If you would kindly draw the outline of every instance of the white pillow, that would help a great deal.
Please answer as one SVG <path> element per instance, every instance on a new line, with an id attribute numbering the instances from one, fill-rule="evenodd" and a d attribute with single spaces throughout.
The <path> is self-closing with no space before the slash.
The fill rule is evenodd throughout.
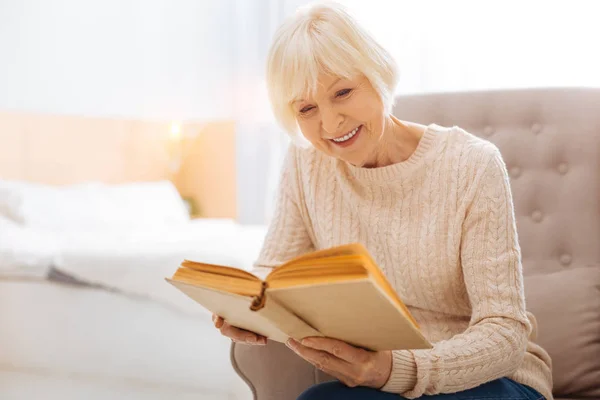
<path id="1" fill-rule="evenodd" d="M 57 241 L 55 241 L 52 235 L 35 230 L 26 228 L 0 215 L 0 275 L 39 276 L 45 276 L 51 266 L 59 262 L 60 249 Z"/>
<path id="2" fill-rule="evenodd" d="M 89 183 L 66 186 L 53 186 L 21 182 L 12 182 L 2 181 L 0 185 L 0 213 L 28 227 L 53 231 L 70 230 L 89 230 L 158 227 L 189 222 L 189 214 L 177 190 L 170 181 L 142 182 L 118 185 L 110 185 L 99 183 Z"/>

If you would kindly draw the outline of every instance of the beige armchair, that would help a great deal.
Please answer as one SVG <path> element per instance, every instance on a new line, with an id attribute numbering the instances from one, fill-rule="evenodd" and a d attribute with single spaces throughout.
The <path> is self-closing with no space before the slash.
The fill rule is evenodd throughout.
<path id="1" fill-rule="evenodd" d="M 430 94 L 398 97 L 394 113 L 398 118 L 426 124 L 434 122 L 444 126 L 458 125 L 495 143 L 501 150 L 510 173 L 524 268 L 527 306 L 537 317 L 540 334 L 537 341 L 549 352 L 553 360 L 554 391 L 556 398 L 600 398 L 600 89 L 580 89 L 570 88 Z M 310 385 L 332 379 L 295 355 L 283 345 L 271 341 L 265 348 L 233 344 L 231 354 L 233 366 L 250 387 L 256 400 L 293 400 Z"/>

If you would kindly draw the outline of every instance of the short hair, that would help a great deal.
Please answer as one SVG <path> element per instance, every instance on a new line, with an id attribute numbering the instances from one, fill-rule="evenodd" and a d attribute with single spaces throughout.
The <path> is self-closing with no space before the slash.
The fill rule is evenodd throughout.
<path id="1" fill-rule="evenodd" d="M 313 94 L 316 88 L 318 75 L 322 72 L 348 79 L 363 74 L 378 93 L 386 112 L 390 113 L 394 102 L 394 93 L 399 77 L 397 65 L 392 56 L 339 4 L 331 2 L 318 2 L 300 8 L 280 26 L 276 32 L 268 54 L 266 76 L 269 99 L 276 119 L 287 132 L 294 138 L 298 136 L 298 126 L 292 103 L 303 96 Z"/>

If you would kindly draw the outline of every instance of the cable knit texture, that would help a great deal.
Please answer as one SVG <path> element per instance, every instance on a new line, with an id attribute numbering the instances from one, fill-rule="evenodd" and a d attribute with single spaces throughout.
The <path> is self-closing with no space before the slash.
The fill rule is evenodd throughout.
<path id="1" fill-rule="evenodd" d="M 501 377 L 508 377 L 536 389 L 548 399 L 552 398 L 551 361 L 547 353 L 535 344 L 535 319 L 525 308 L 521 260 L 511 192 L 505 164 L 496 146 L 457 127 L 446 128 L 433 124 L 427 127 L 414 153 L 404 162 L 380 168 L 358 168 L 311 149 L 290 148 L 284 164 L 276 208 L 262 251 L 256 263 L 256 272 L 263 276 L 273 268 L 294 257 L 306 252 L 354 242 L 365 245 L 420 325 L 423 333 L 434 345 L 433 349 L 394 351 L 392 370 L 389 380 L 381 390 L 401 394 L 408 398 L 466 390 Z"/>

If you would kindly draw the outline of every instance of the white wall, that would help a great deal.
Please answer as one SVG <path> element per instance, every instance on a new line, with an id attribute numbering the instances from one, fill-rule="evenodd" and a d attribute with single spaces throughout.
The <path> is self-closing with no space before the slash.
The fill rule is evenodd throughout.
<path id="1" fill-rule="evenodd" d="M 600 87 L 600 55 L 598 51 L 600 2 L 591 0 L 570 1 L 566 0 L 496 0 L 492 1 L 462 0 L 429 0 L 425 1 L 403 0 L 337 0 L 346 4 L 360 20 L 398 61 L 400 72 L 399 94 L 416 93 L 542 87 Z"/>
<path id="2" fill-rule="evenodd" d="M 157 119 L 199 119 L 231 116 L 229 85 L 233 72 L 233 49 L 228 44 L 231 40 L 231 0 L 16 0 L 0 0 L 0 109 L 100 116 L 120 116 Z"/>
<path id="3" fill-rule="evenodd" d="M 236 164 L 238 179 L 239 220 L 248 224 L 264 221 L 266 197 L 278 173 L 280 151 L 273 151 L 273 135 L 284 134 L 268 123 L 270 111 L 264 91 L 264 65 L 266 53 L 274 28 L 295 4 L 304 0 L 0 0 L 0 110 L 14 110 L 108 117 L 112 116 L 169 120 L 193 120 L 231 118 L 237 120 Z"/>

